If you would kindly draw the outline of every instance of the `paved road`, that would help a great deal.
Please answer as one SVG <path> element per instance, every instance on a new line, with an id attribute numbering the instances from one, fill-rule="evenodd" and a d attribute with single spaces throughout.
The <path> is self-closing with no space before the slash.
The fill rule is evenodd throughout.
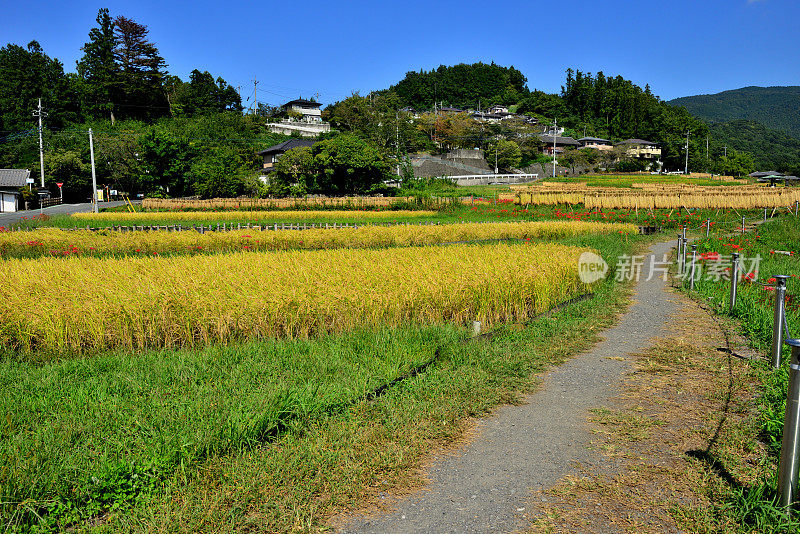
<path id="1" fill-rule="evenodd" d="M 340 531 L 347 533 L 453 533 L 512 532 L 531 522 L 525 511 L 533 491 L 550 488 L 566 475 L 574 471 L 577 464 L 590 465 L 600 463 L 602 458 L 589 449 L 591 437 L 586 424 L 590 408 L 599 407 L 616 392 L 624 372 L 630 368 L 632 360 L 628 355 L 642 351 L 651 345 L 651 338 L 666 332 L 666 326 L 677 307 L 666 291 L 666 283 L 658 272 L 649 280 L 646 271 L 635 287 L 634 302 L 616 326 L 606 331 L 598 345 L 547 374 L 540 390 L 528 396 L 523 405 L 502 407 L 492 416 L 479 423 L 477 437 L 460 451 L 435 458 L 428 474 L 431 482 L 423 491 L 398 503 L 394 514 L 381 516 L 352 518 Z M 674 243 L 662 243 L 654 246 L 650 254 L 659 263 Z M 644 271 L 651 265 L 647 257 Z"/>
<path id="2" fill-rule="evenodd" d="M 65 204 L 48 207 L 41 210 L 26 210 L 9 213 L 0 213 L 0 226 L 8 227 L 13 225 L 24 224 L 24 220 L 38 215 L 44 213 L 50 216 L 76 213 L 83 212 L 90 212 L 92 208 L 92 203 L 81 203 L 77 204 Z M 100 204 L 101 209 L 107 207 L 115 207 L 126 204 L 124 201 L 115 201 L 111 202 L 105 202 Z"/>

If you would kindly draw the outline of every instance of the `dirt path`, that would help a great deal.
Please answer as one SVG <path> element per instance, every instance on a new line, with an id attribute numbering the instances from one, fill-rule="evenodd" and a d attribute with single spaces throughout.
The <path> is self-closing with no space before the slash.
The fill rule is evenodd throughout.
<path id="1" fill-rule="evenodd" d="M 653 338 L 666 334 L 669 319 L 677 309 L 674 295 L 669 294 L 662 273 L 650 273 L 651 256 L 659 263 L 674 244 L 670 242 L 655 245 L 645 260 L 642 274 L 635 286 L 632 305 L 616 326 L 606 331 L 598 345 L 549 373 L 545 378 L 541 389 L 527 397 L 520 406 L 503 406 L 491 417 L 480 422 L 470 443 L 455 453 L 434 458 L 428 476 L 431 482 L 424 490 L 398 502 L 394 513 L 375 517 L 355 517 L 339 531 L 344 533 L 475 532 L 509 532 L 530 525 L 529 504 L 533 492 L 550 488 L 567 475 L 583 468 L 609 461 L 590 448 L 592 437 L 587 421 L 590 411 L 618 393 L 623 375 L 631 368 L 633 354 L 640 353 L 652 346 Z"/>

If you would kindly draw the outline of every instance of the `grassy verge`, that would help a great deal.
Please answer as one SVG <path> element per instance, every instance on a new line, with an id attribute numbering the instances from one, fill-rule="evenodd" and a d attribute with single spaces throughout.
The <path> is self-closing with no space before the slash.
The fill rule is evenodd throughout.
<path id="1" fill-rule="evenodd" d="M 600 328 L 610 323 L 625 300 L 624 289 L 610 281 L 599 286 L 596 297 L 526 324 L 501 327 L 497 336 L 471 343 L 460 343 L 466 332 L 449 326 L 411 327 L 395 331 L 363 332 L 303 342 L 281 342 L 138 354 L 106 353 L 89 359 L 49 362 L 38 366 L 11 360 L 0 363 L 4 408 L 9 417 L 3 422 L 3 457 L 10 459 L 2 473 L 3 515 L 6 525 L 21 530 L 62 530 L 69 525 L 111 531 L 176 530 L 240 531 L 247 528 L 269 531 L 317 528 L 335 512 L 358 507 L 382 490 L 413 484 L 413 469 L 431 448 L 455 439 L 463 432 L 465 419 L 485 412 L 535 386 L 534 373 L 586 347 Z M 570 238 L 566 244 L 590 246 L 600 251 L 613 266 L 619 254 L 629 253 L 639 237 L 626 243 L 617 236 L 583 236 Z M 433 355 L 439 348 L 439 359 L 423 372 L 387 386 L 378 396 L 367 394 Z"/>
<path id="2" fill-rule="evenodd" d="M 757 410 L 748 427 L 744 424 L 740 430 L 751 440 L 764 442 L 764 453 L 758 460 L 754 483 L 746 486 L 720 486 L 713 493 L 714 507 L 709 513 L 712 518 L 724 515 L 733 516 L 736 522 L 736 532 L 794 532 L 798 524 L 785 521 L 784 513 L 776 507 L 776 472 L 782 434 L 788 376 L 789 349 L 783 346 L 781 369 L 772 370 L 767 361 L 772 338 L 774 291 L 760 282 L 769 284 L 774 274 L 792 275 L 788 283 L 786 315 L 794 336 L 800 335 L 800 259 L 795 255 L 785 255 L 775 251 L 798 252 L 796 248 L 800 240 L 800 221 L 790 216 L 784 216 L 759 226 L 756 233 L 699 240 L 698 250 L 705 258 L 700 263 L 701 277 L 696 283 L 696 291 L 699 298 L 709 303 L 716 312 L 734 318 L 762 357 L 752 363 L 755 380 L 758 385 Z M 730 265 L 730 258 L 725 256 L 732 251 L 739 251 L 744 259 L 745 275 L 750 275 L 740 282 L 736 308 L 728 309 L 729 281 L 716 279 L 708 273 L 723 272 L 716 257 L 721 256 L 723 265 Z M 753 259 L 759 257 L 760 261 L 754 264 Z"/>

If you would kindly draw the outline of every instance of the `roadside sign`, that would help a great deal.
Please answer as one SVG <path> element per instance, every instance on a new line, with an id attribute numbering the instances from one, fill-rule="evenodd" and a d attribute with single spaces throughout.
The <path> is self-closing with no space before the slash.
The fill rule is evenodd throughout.
<path id="1" fill-rule="evenodd" d="M 32 178 L 27 178 L 26 183 L 31 184 L 35 183 L 35 180 Z"/>
<path id="2" fill-rule="evenodd" d="M 63 182 L 59 183 L 57 181 L 56 185 L 60 188 L 63 186 Z"/>

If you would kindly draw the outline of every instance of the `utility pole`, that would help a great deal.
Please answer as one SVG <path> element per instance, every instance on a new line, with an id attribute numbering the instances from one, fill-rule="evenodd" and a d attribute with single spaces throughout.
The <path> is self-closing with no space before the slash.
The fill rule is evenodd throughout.
<path id="1" fill-rule="evenodd" d="M 258 82 L 256 77 L 255 75 L 253 80 L 254 86 L 254 114 L 257 115 L 258 113 L 258 109 L 257 90 L 257 86 Z"/>
<path id="2" fill-rule="evenodd" d="M 554 125 L 553 138 L 554 136 L 553 145 L 553 178 L 557 177 L 556 176 L 556 145 L 558 128 L 557 125 L 557 119 L 554 119 Z"/>
<path id="3" fill-rule="evenodd" d="M 90 127 L 89 132 L 90 154 L 91 165 L 92 179 L 92 193 L 93 213 L 99 213 L 97 194 L 96 176 L 95 167 L 95 163 L 93 143 L 93 135 L 92 130 Z"/>
<path id="4" fill-rule="evenodd" d="M 706 141 L 706 155 L 707 161 L 709 158 L 709 138 L 707 134 Z"/>
<path id="5" fill-rule="evenodd" d="M 42 118 L 47 116 L 47 114 L 43 112 L 41 98 L 39 98 L 37 110 L 33 112 L 33 116 L 38 117 L 39 150 L 40 160 L 41 188 L 45 188 L 45 175 L 44 171 L 43 150 L 43 145 L 42 132 L 43 128 L 42 123 Z"/>
<path id="6" fill-rule="evenodd" d="M 399 112 L 396 112 L 396 147 L 397 169 L 397 175 L 399 179 L 400 173 L 400 163 L 399 140 Z"/>
<path id="7" fill-rule="evenodd" d="M 686 137 L 686 145 L 685 149 L 686 149 L 685 170 L 685 174 L 688 174 L 688 156 L 689 142 L 689 138 L 690 130 L 687 130 Z"/>
<path id="8" fill-rule="evenodd" d="M 495 166 L 494 171 L 495 175 L 498 174 L 498 155 L 497 144 L 495 147 Z"/>
<path id="9" fill-rule="evenodd" d="M 727 146 L 722 147 L 724 148 L 724 157 L 727 158 Z"/>

